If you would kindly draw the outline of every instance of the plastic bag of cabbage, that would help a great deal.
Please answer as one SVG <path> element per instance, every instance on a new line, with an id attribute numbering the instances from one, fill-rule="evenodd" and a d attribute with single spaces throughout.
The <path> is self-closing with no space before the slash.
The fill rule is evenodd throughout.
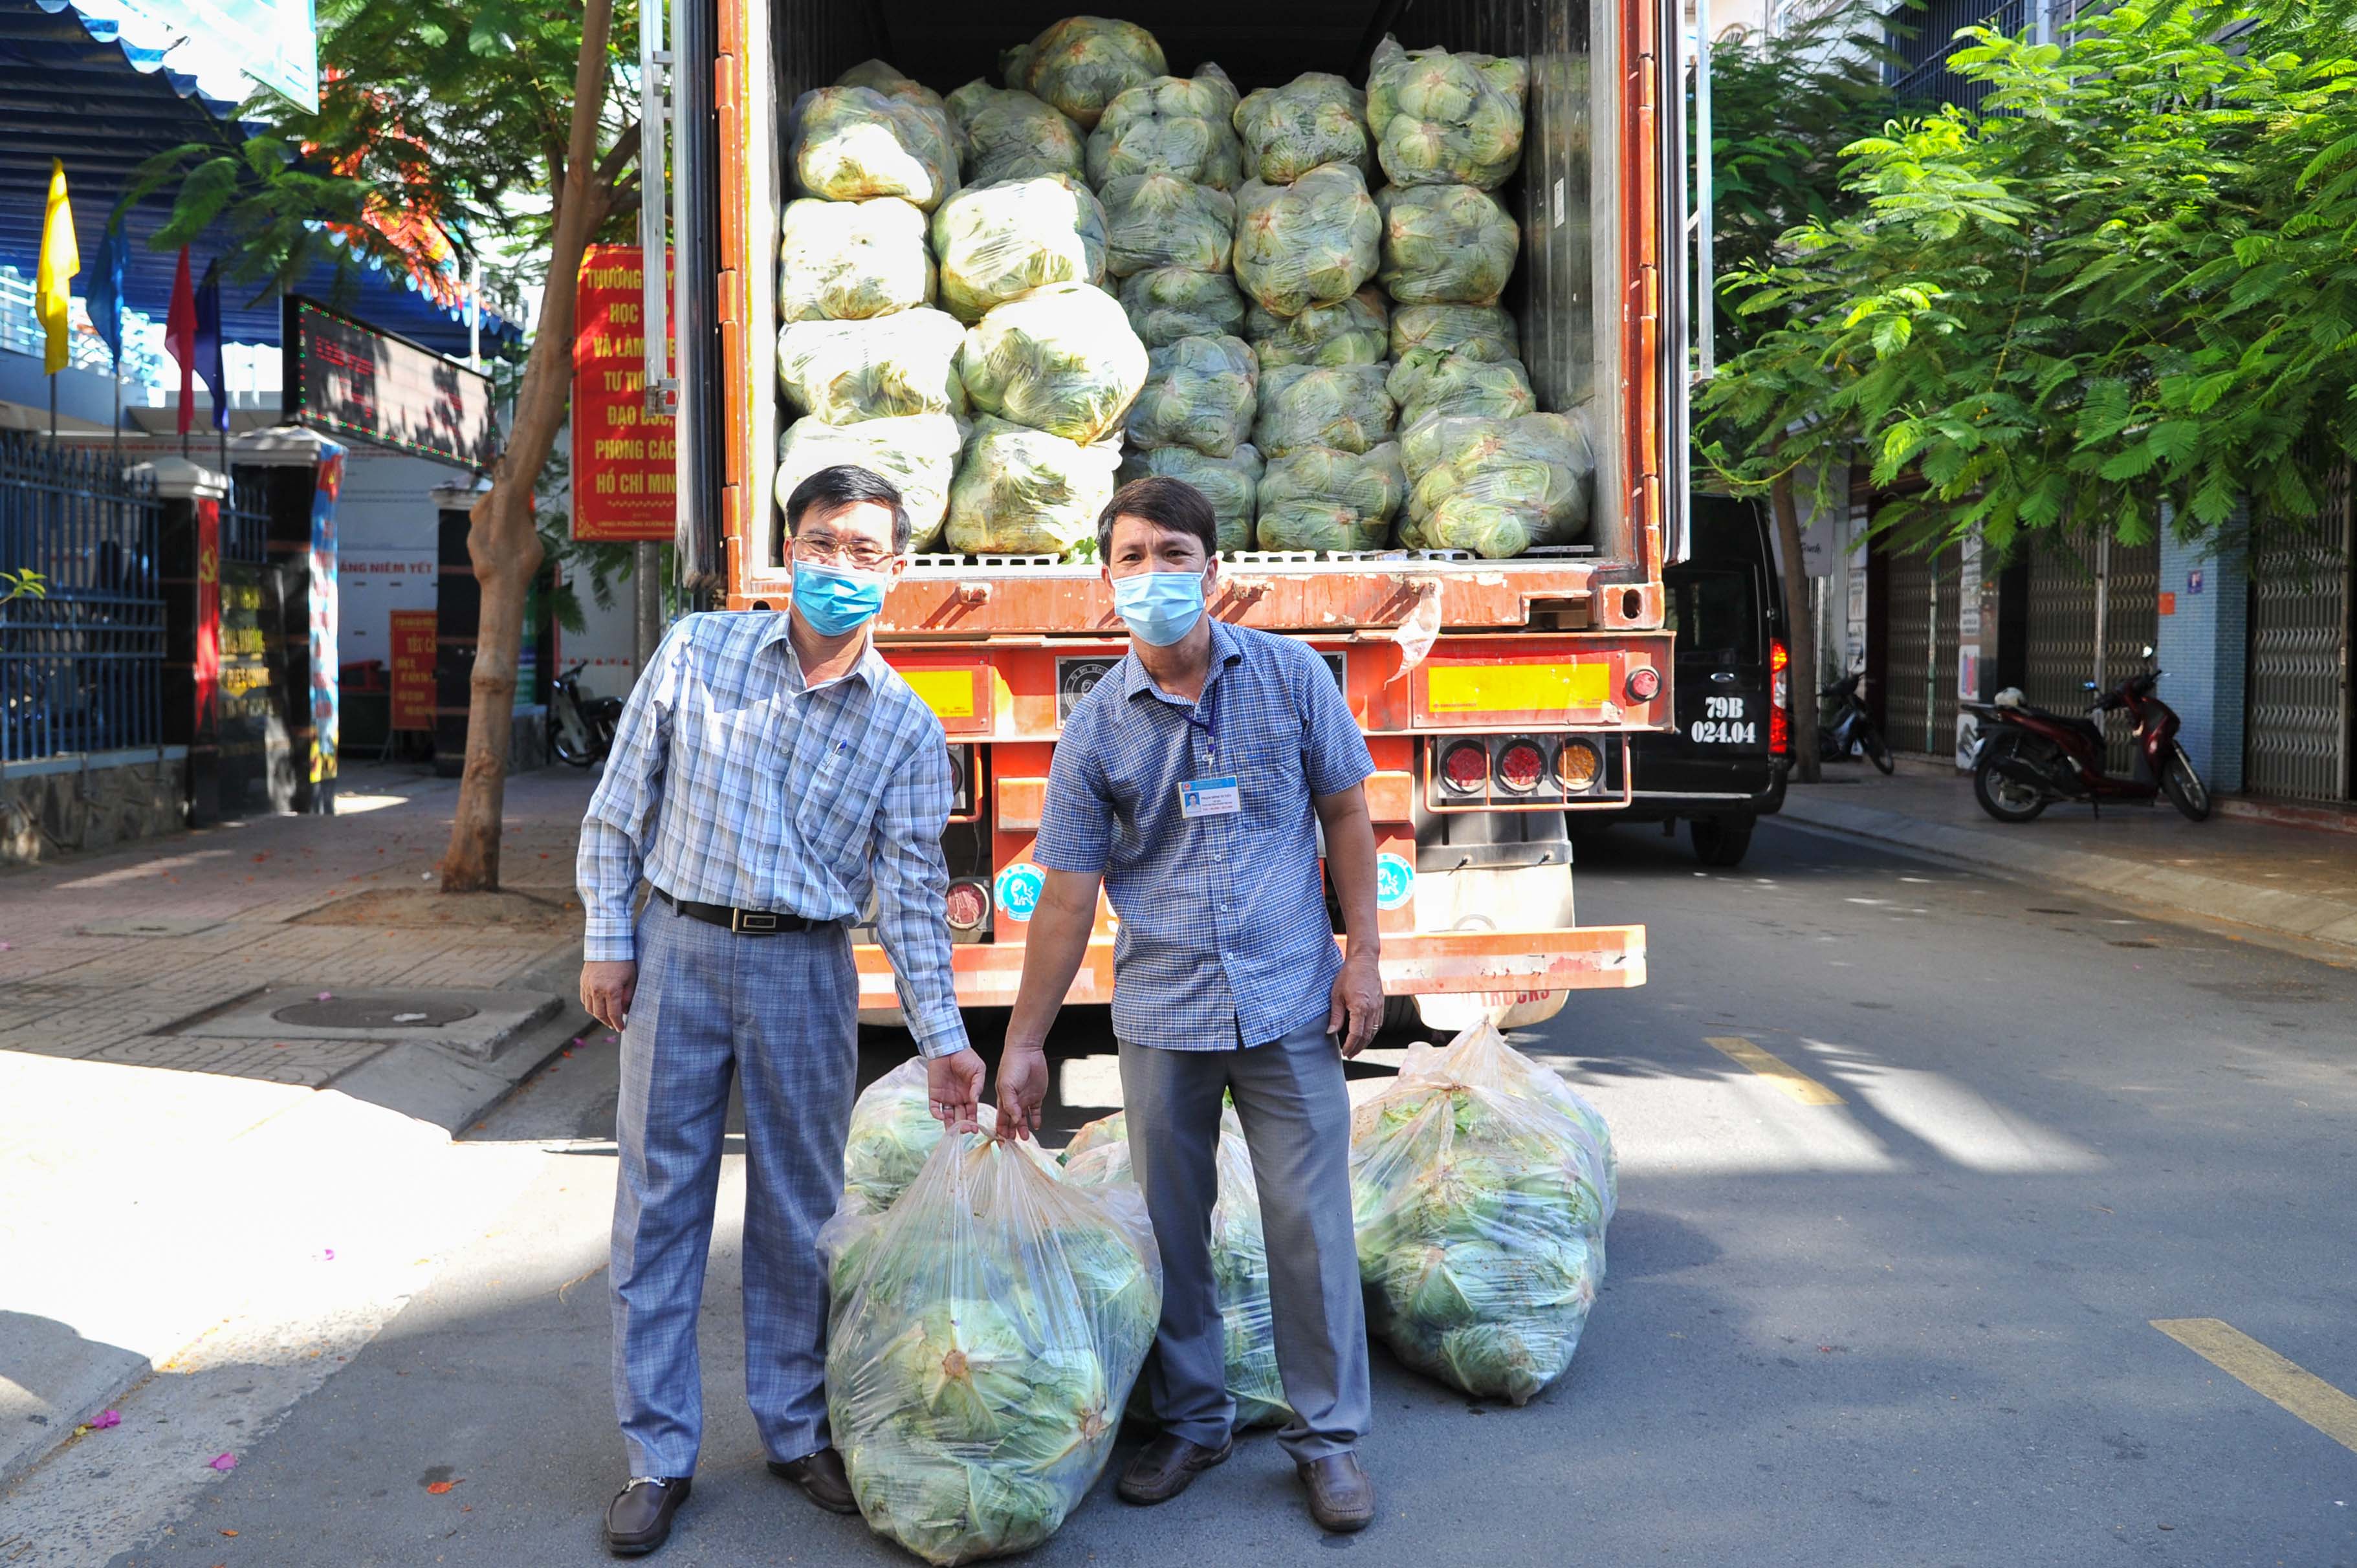
<path id="1" fill-rule="evenodd" d="M 1242 1126 L 1232 1107 L 1223 1112 L 1215 1155 L 1219 1185 L 1211 1217 L 1211 1264 L 1224 1330 L 1227 1389 L 1236 1406 L 1234 1421 L 1239 1427 L 1281 1423 L 1289 1417 L 1276 1360 L 1269 1289 L 1267 1251 L 1255 1178 Z M 1117 1113 L 1082 1128 L 1067 1151 L 1062 1166 L 1066 1182 L 1087 1188 L 1133 1182 L 1125 1113 Z M 1143 1404 L 1142 1388 L 1132 1407 Z"/>
<path id="2" fill-rule="evenodd" d="M 1386 366 L 1354 364 L 1338 366 L 1287 366 L 1265 372 L 1260 387 L 1254 440 L 1265 456 L 1273 459 L 1307 446 L 1326 446 L 1361 454 L 1392 437 L 1395 410 L 1385 387 Z"/>
<path id="3" fill-rule="evenodd" d="M 945 535 L 952 549 L 963 553 L 1049 554 L 1071 559 L 1085 542 L 1092 545 L 1097 517 L 1112 497 L 1121 456 L 1116 441 L 1085 446 L 986 415 L 975 420 L 951 489 Z"/>
<path id="4" fill-rule="evenodd" d="M 874 1080 L 856 1097 L 849 1124 L 844 1155 L 845 1177 L 841 1212 L 880 1214 L 892 1207 L 916 1177 L 945 1134 L 944 1125 L 931 1113 L 926 1060 L 914 1057 Z M 1052 1172 L 1057 1163 L 1028 1141 L 1016 1147 Z M 995 1108 L 985 1103 L 978 1107 L 980 1129 L 986 1134 L 995 1131 Z"/>
<path id="5" fill-rule="evenodd" d="M 1232 277 L 1223 273 L 1200 272 L 1182 267 L 1156 267 L 1135 274 L 1122 281 L 1119 291 L 1122 306 L 1138 336 L 1150 350 L 1191 337 L 1234 336 L 1242 331 L 1246 318 L 1246 304 Z"/>
<path id="6" fill-rule="evenodd" d="M 795 421 L 780 437 L 776 494 L 781 505 L 802 481 L 823 468 L 845 463 L 865 467 L 892 481 L 900 490 L 911 521 L 910 550 L 928 551 L 941 535 L 963 438 L 958 420 L 949 414 L 920 414 L 835 425 L 812 417 Z"/>
<path id="7" fill-rule="evenodd" d="M 1129 1185 L 1085 1188 L 1063 1182 L 1027 1154 L 976 1133 L 944 1137 L 891 1209 L 881 1217 L 845 1208 L 823 1230 L 820 1246 L 830 1261 L 832 1304 L 826 1376 L 830 1425 L 859 1507 L 873 1530 L 937 1565 L 1028 1550 L 1050 1537 L 1095 1481 L 1110 1455 L 1122 1409 L 1158 1328 L 1161 1272 L 1141 1196 Z"/>
<path id="8" fill-rule="evenodd" d="M 1381 362 L 1389 357 L 1389 317 L 1383 293 L 1369 286 L 1333 305 L 1313 306 L 1292 317 L 1278 316 L 1255 304 L 1245 317 L 1244 335 L 1253 344 L 1265 371 L 1286 365 L 1334 365 Z"/>
<path id="9" fill-rule="evenodd" d="M 1523 365 L 1516 360 L 1488 360 L 1458 352 L 1440 356 L 1420 349 L 1391 369 L 1385 386 L 1399 408 L 1398 427 L 1405 432 L 1429 417 L 1449 414 L 1508 420 L 1537 411 L 1536 398 Z"/>
<path id="10" fill-rule="evenodd" d="M 1057 174 L 963 188 L 942 204 L 931 219 L 932 252 L 939 257 L 942 303 L 956 317 L 971 325 L 998 304 L 1051 283 L 1102 284 L 1105 274 L 1105 215 L 1099 199 L 1074 177 Z"/>
<path id="11" fill-rule="evenodd" d="M 1567 1370 L 1603 1274 L 1605 1230 L 1615 1205 L 1616 1170 L 1609 1132 L 1600 1116 L 1550 1071 L 1512 1049 L 1486 1022 L 1441 1048 L 1411 1045 L 1394 1084 L 1354 1112 L 1351 1148 L 1354 1214 L 1362 1280 L 1373 1290 L 1374 1323 L 1404 1363 L 1474 1394 L 1524 1403 Z"/>
<path id="12" fill-rule="evenodd" d="M 1240 338 L 1223 337 L 1190 338 L 1148 352 L 1149 368 L 1145 386 L 1129 413 L 1126 428 L 1127 444 L 1134 448 L 1188 446 L 1211 456 L 1227 457 L 1252 435 L 1258 368 L 1253 350 Z"/>
<path id="13" fill-rule="evenodd" d="M 1125 176 L 1108 181 L 1099 192 L 1105 209 L 1108 237 L 1107 270 L 1123 278 L 1151 268 L 1175 266 L 1205 273 L 1226 272 L 1235 238 L 1236 199 L 1225 191 L 1165 174 Z"/>
<path id="14" fill-rule="evenodd" d="M 982 185 L 1006 179 L 1064 174 L 1079 180 L 1084 170 L 1085 147 L 1082 133 L 1062 113 L 1027 91 L 996 87 L 978 78 L 949 94 L 945 105 L 965 185 Z"/>
<path id="15" fill-rule="evenodd" d="M 1493 560 L 1519 555 L 1536 546 L 1567 543 L 1587 527 L 1594 467 L 1591 447 L 1579 424 L 1560 414 L 1537 412 L 1507 420 L 1438 414 L 1426 418 L 1402 435 L 1403 456 L 1411 483 L 1400 539 L 1412 548 L 1462 549 Z"/>
<path id="16" fill-rule="evenodd" d="M 1088 284 L 1051 285 L 995 307 L 966 333 L 957 357 L 957 373 L 975 410 L 1086 445 L 1117 431 L 1147 377 L 1147 355 L 1114 297 Z"/>
<path id="17" fill-rule="evenodd" d="M 963 413 L 967 402 L 955 362 L 966 332 L 953 318 L 937 309 L 919 308 L 863 320 L 813 320 L 789 323 L 780 330 L 779 362 L 781 386 L 796 411 L 836 424 L 920 413 Z"/>
<path id="18" fill-rule="evenodd" d="M 1394 302 L 1402 306 L 1447 303 L 1494 306 L 1512 274 L 1520 247 L 1520 227 L 1492 195 L 1468 185 L 1416 187 L 1386 187 L 1376 197 L 1383 225 L 1379 281 Z"/>
<path id="19" fill-rule="evenodd" d="M 1374 275 L 1380 261 L 1381 216 L 1359 170 L 1347 165 L 1324 165 L 1283 186 L 1248 180 L 1237 193 L 1232 264 L 1241 287 L 1268 312 L 1284 317 L 1350 298 Z"/>
<path id="20" fill-rule="evenodd" d="M 1213 457 L 1183 446 L 1130 452 L 1124 459 L 1117 478 L 1124 483 L 1156 475 L 1183 480 L 1200 491 L 1211 506 L 1216 524 L 1215 546 L 1221 553 L 1251 549 L 1257 498 L 1265 464 L 1256 447 L 1242 443 L 1226 457 Z"/>
<path id="21" fill-rule="evenodd" d="M 1366 551 L 1382 549 L 1389 542 L 1393 520 L 1404 501 L 1406 487 L 1398 445 L 1387 441 L 1361 455 L 1322 446 L 1306 446 L 1268 462 L 1258 489 L 1257 544 L 1263 550 Z"/>
<path id="22" fill-rule="evenodd" d="M 1519 357 L 1519 335 L 1513 317 L 1495 306 L 1444 304 L 1400 306 L 1393 312 L 1390 324 L 1390 359 L 1404 363 L 1420 349 L 1440 355 L 1456 352 L 1484 360 L 1506 360 Z"/>
<path id="23" fill-rule="evenodd" d="M 1308 72 L 1283 87 L 1260 89 L 1246 96 L 1232 113 L 1233 123 L 1244 150 L 1247 174 L 1271 186 L 1290 183 L 1322 164 L 1346 164 L 1365 171 L 1369 163 L 1370 141 L 1365 122 L 1365 94 L 1342 77 L 1322 72 Z"/>
<path id="24" fill-rule="evenodd" d="M 1523 60 L 1430 48 L 1408 51 L 1386 36 L 1371 59 L 1366 112 L 1380 164 L 1394 185 L 1465 184 L 1491 189 L 1504 182 L 1518 166 L 1523 145 L 1528 70 Z"/>
<path id="25" fill-rule="evenodd" d="M 803 95 L 793 107 L 790 161 L 799 193 L 831 200 L 857 200 L 881 197 L 901 197 L 929 211 L 958 186 L 958 161 L 943 111 L 930 105 L 890 96 L 865 86 L 822 88 Z"/>
<path id="26" fill-rule="evenodd" d="M 928 106 L 936 111 L 945 111 L 945 101 L 932 90 L 907 77 L 888 62 L 871 58 L 845 70 L 837 80 L 835 85 L 865 87 L 888 96 Z"/>
<path id="27" fill-rule="evenodd" d="M 1031 92 L 1057 108 L 1085 130 L 1093 129 L 1109 104 L 1123 91 L 1167 74 L 1168 67 L 1162 47 L 1146 29 L 1125 21 L 1083 16 L 1064 18 L 1049 26 L 1029 43 L 1006 51 L 1000 59 L 1006 86 Z"/>
<path id="28" fill-rule="evenodd" d="M 1090 135 L 1086 151 L 1089 183 L 1101 187 L 1115 177 L 1159 173 L 1231 191 L 1242 178 L 1242 149 L 1231 121 L 1239 102 L 1236 88 L 1218 65 L 1206 63 L 1190 78 L 1163 77 L 1125 90 L 1112 101 Z"/>
<path id="29" fill-rule="evenodd" d="M 904 199 L 880 198 L 864 201 L 791 200 L 781 215 L 779 308 L 781 320 L 860 319 L 903 311 L 933 302 L 936 275 L 926 239 L 925 214 Z"/>

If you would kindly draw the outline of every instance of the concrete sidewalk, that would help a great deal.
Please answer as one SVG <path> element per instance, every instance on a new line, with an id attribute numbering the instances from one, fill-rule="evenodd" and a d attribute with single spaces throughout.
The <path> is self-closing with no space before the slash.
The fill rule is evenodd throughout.
<path id="1" fill-rule="evenodd" d="M 1791 786 L 1781 816 L 1795 823 L 1938 854 L 2029 882 L 2080 886 L 2134 903 L 2250 929 L 2255 932 L 2357 950 L 2357 835 L 2220 814 L 2202 823 L 2187 821 L 2168 805 L 2108 807 L 2098 816 L 2086 806 L 2054 806 L 2030 824 L 2000 824 L 1979 810 L 1969 776 L 1939 763 L 1901 761 L 1897 776 L 1884 779 L 1861 764 L 1828 765 L 1824 784 Z"/>
<path id="2" fill-rule="evenodd" d="M 574 842 L 592 779 L 571 769 L 524 775 L 508 785 L 502 894 L 444 899 L 435 889 L 457 787 L 420 768 L 348 769 L 337 818 L 264 818 L 0 874 L 0 1483 L 30 1466 L 132 1385 L 155 1373 L 260 1360 L 259 1347 L 309 1346 L 322 1359 L 396 1308 L 440 1246 L 449 1193 L 436 1189 L 448 1141 L 588 1026 L 576 1002 L 580 914 L 570 887 Z"/>

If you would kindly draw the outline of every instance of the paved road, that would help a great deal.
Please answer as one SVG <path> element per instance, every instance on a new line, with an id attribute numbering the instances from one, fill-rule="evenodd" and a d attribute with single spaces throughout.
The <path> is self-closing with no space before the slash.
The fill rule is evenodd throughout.
<path id="1" fill-rule="evenodd" d="M 1568 1380 L 1522 1411 L 1469 1402 L 1378 1359 L 1379 1429 L 1366 1446 L 1384 1509 L 1368 1534 L 1324 1542 L 1306 1521 L 1282 1454 L 1260 1436 L 1176 1504 L 1146 1513 L 1097 1494 L 1035 1559 L 1045 1563 L 1315 1563 L 1329 1549 L 1372 1564 L 1631 1563 L 1781 1564 L 2357 1564 L 2357 1454 L 2150 1325 L 2214 1318 L 2341 1390 L 2357 1390 L 2349 1219 L 2357 1169 L 2357 972 L 1770 824 L 1740 873 L 1700 874 L 1680 845 L 1632 832 L 1589 854 L 1580 875 L 1584 918 L 1651 923 L 1652 986 L 1587 998 L 1525 1042 L 1592 1097 L 1615 1126 L 1623 1176 L 1607 1284 Z M 490 1206 L 404 1312 L 264 1435 L 248 1441 L 226 1479 L 188 1488 L 171 1530 L 80 1560 L 123 1565 L 537 1564 L 598 1560 L 596 1519 L 622 1466 L 608 1397 L 604 1247 L 611 1189 L 612 1051 L 591 1045 L 532 1084 L 450 1157 L 538 1163 L 520 1197 Z M 716 1247 L 705 1337 L 711 1424 L 696 1497 L 662 1562 L 677 1565 L 910 1562 L 766 1477 L 741 1395 L 735 1224 Z M 1065 1123 L 1097 1114 L 1112 1083 L 1102 1036 L 1067 1038 Z M 2275 1388 L 2357 1445 L 2357 1408 L 2286 1375 Z M 53 1462 L 106 1481 L 99 1434 Z M 21 1512 L 5 1524 L 38 1541 L 43 1520 Z M 123 1434 L 152 1419 L 135 1398 Z"/>

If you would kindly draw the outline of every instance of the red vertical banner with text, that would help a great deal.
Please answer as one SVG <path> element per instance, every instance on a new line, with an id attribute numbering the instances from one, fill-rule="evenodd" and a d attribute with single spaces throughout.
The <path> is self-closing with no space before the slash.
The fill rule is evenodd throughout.
<path id="1" fill-rule="evenodd" d="M 437 611 L 410 609 L 391 611 L 391 727 L 395 730 L 431 730 L 434 726 L 437 640 Z"/>
<path id="2" fill-rule="evenodd" d="M 577 541 L 608 542 L 671 542 L 675 528 L 675 427 L 673 419 L 648 417 L 644 387 L 643 258 L 636 245 L 595 245 L 587 250 L 579 270 L 572 414 L 573 535 Z"/>
<path id="3" fill-rule="evenodd" d="M 221 499 L 200 497 L 195 501 L 197 532 L 197 594 L 194 659 L 195 732 L 208 743 L 215 739 L 220 718 L 219 701 L 221 656 Z"/>

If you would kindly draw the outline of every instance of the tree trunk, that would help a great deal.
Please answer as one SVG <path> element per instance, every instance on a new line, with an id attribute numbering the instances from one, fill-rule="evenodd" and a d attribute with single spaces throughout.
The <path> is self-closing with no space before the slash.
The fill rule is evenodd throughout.
<path id="1" fill-rule="evenodd" d="M 482 592 L 478 649 L 472 674 L 466 761 L 449 844 L 440 868 L 444 893 L 491 890 L 498 886 L 504 788 L 526 598 L 544 555 L 534 523 L 536 483 L 567 413 L 580 258 L 614 198 L 613 177 L 598 166 L 597 134 L 604 101 L 613 0 L 587 0 L 563 183 L 556 194 L 553 241 L 542 305 L 507 443 L 492 471 L 490 488 L 473 507 L 468 546 Z"/>
<path id="2" fill-rule="evenodd" d="M 1792 477 L 1788 471 L 1772 482 L 1771 505 L 1781 547 L 1789 663 L 1787 671 L 1792 717 L 1792 746 L 1797 774 L 1803 782 L 1814 783 L 1821 779 L 1817 705 L 1818 678 L 1814 618 L 1810 610 L 1809 585 Z"/>

